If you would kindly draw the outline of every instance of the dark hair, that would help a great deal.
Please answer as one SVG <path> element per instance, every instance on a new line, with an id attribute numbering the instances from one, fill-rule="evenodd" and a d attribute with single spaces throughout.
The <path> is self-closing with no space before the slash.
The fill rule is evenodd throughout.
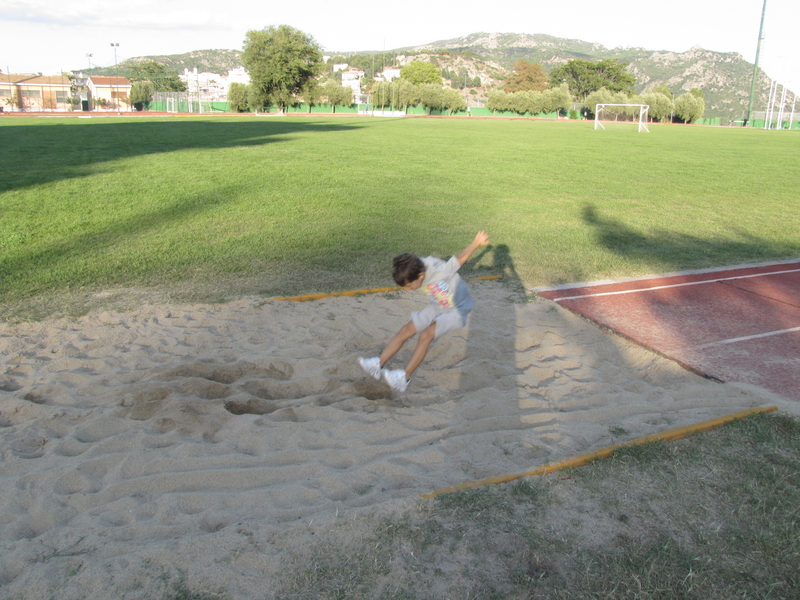
<path id="1" fill-rule="evenodd" d="M 415 255 L 410 253 L 403 253 L 393 258 L 393 276 L 395 281 L 399 286 L 403 287 L 418 279 L 421 273 L 425 272 L 425 267 L 422 259 Z"/>

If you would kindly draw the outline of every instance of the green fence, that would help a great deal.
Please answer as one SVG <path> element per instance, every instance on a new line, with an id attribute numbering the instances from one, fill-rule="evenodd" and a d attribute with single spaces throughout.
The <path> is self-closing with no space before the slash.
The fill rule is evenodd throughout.
<path id="1" fill-rule="evenodd" d="M 184 100 L 173 100 L 171 101 L 154 101 L 150 103 L 147 110 L 157 112 L 197 113 L 207 114 L 212 113 L 229 112 L 229 102 L 214 101 L 192 102 Z"/>
<path id="2" fill-rule="evenodd" d="M 750 127 L 754 128 L 765 129 L 766 121 L 762 119 L 753 119 L 750 124 Z M 793 121 L 791 124 L 791 130 L 800 130 L 800 121 Z M 786 130 L 790 129 L 789 123 L 788 119 L 784 119 L 782 129 Z M 772 125 L 771 129 L 777 129 L 777 121 L 773 120 L 771 124 Z"/>

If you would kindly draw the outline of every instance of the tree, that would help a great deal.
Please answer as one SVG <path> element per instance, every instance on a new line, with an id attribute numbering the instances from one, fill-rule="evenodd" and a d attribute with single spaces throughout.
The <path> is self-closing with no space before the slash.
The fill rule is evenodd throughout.
<path id="1" fill-rule="evenodd" d="M 153 96 L 154 86 L 151 81 L 137 81 L 132 83 L 129 101 L 136 111 L 142 111 L 148 109 Z"/>
<path id="2" fill-rule="evenodd" d="M 627 70 L 628 63 L 624 62 L 619 63 L 611 59 L 606 59 L 593 63 L 589 61 L 579 59 L 569 60 L 566 64 L 552 70 L 550 74 L 550 82 L 553 88 L 566 82 L 570 90 L 579 100 L 583 100 L 590 94 L 604 88 L 613 92 L 623 92 L 630 93 L 632 87 L 635 83 L 635 78 Z"/>
<path id="3" fill-rule="evenodd" d="M 250 110 L 254 112 L 266 107 L 268 103 L 268 98 L 262 89 L 255 85 L 250 84 L 246 86 L 247 88 L 247 104 Z"/>
<path id="4" fill-rule="evenodd" d="M 323 93 L 333 108 L 334 113 L 335 111 L 335 106 L 350 106 L 353 102 L 353 91 L 350 87 L 338 85 L 335 81 L 328 81 L 323 88 Z"/>
<path id="5" fill-rule="evenodd" d="M 401 70 L 401 78 L 406 80 L 415 85 L 428 84 L 433 84 L 442 85 L 442 78 L 439 69 L 431 63 L 422 61 L 415 60 L 405 66 Z"/>
<path id="6" fill-rule="evenodd" d="M 294 96 L 312 79 L 321 73 L 324 66 L 320 48 L 312 37 L 287 25 L 272 26 L 261 30 L 252 30 L 247 32 L 242 56 L 242 61 L 250 77 L 251 85 L 255 87 L 258 93 L 254 95 L 272 103 L 283 109 L 294 101 Z"/>
<path id="7" fill-rule="evenodd" d="M 572 104 L 572 97 L 566 84 L 565 84 L 545 90 L 542 94 L 544 99 L 543 112 L 558 112 L 562 110 L 568 110 Z"/>
<path id="8" fill-rule="evenodd" d="M 420 100 L 419 88 L 405 79 L 400 79 L 393 82 L 392 83 L 396 92 L 396 99 L 397 105 L 407 109 L 409 106 L 416 105 Z"/>
<path id="9" fill-rule="evenodd" d="M 674 107 L 671 98 L 660 92 L 651 92 L 644 94 L 637 98 L 632 98 L 631 101 L 649 105 L 648 115 L 652 121 L 663 122 L 672 114 Z"/>
<path id="10" fill-rule="evenodd" d="M 351 56 L 342 62 L 365 72 L 365 80 L 370 80 L 374 79 L 376 74 L 382 71 L 388 65 L 394 65 L 396 61 L 396 54 L 392 53 L 378 53 L 376 54 L 360 54 Z"/>
<path id="11" fill-rule="evenodd" d="M 130 68 L 129 80 L 133 83 L 139 81 L 148 81 L 152 83 L 153 87 L 153 91 L 186 91 L 187 87 L 185 83 L 181 80 L 176 72 L 167 70 L 166 66 L 153 60 L 149 60 L 132 66 Z"/>
<path id="12" fill-rule="evenodd" d="M 550 87 L 548 82 L 547 75 L 541 65 L 523 60 L 520 60 L 515 63 L 513 68 L 514 72 L 507 80 L 503 88 L 505 92 L 532 91 L 536 91 L 541 92 Z"/>
<path id="13" fill-rule="evenodd" d="M 669 87 L 665 85 L 657 85 L 650 90 L 650 93 L 658 93 L 662 94 L 668 98 L 668 99 L 673 100 L 674 96 Z"/>
<path id="14" fill-rule="evenodd" d="M 370 94 L 370 101 L 373 106 L 378 106 L 383 107 L 391 105 L 394 95 L 395 87 L 392 82 L 384 81 L 373 82 Z"/>
<path id="15" fill-rule="evenodd" d="M 441 109 L 444 104 L 444 99 L 443 88 L 439 85 L 432 83 L 429 83 L 418 86 L 419 91 L 420 103 L 429 109 L 429 113 L 435 109 Z"/>
<path id="16" fill-rule="evenodd" d="M 309 107 L 309 113 L 314 105 L 318 103 L 323 94 L 323 90 L 316 79 L 311 79 L 303 86 L 299 93 L 301 98 Z"/>
<path id="17" fill-rule="evenodd" d="M 612 92 L 605 88 L 600 88 L 600 89 L 592 92 L 584 98 L 583 102 L 585 106 L 585 110 L 584 115 L 588 118 L 594 118 L 597 104 L 602 104 L 617 103 L 617 99 Z"/>
<path id="18" fill-rule="evenodd" d="M 675 110 L 675 114 L 679 119 L 685 123 L 691 123 L 702 117 L 705 110 L 705 104 L 704 100 L 689 92 L 675 99 L 674 106 Z"/>
<path id="19" fill-rule="evenodd" d="M 248 107 L 247 86 L 246 84 L 234 82 L 229 85 L 227 98 L 228 96 L 229 109 L 234 112 L 246 112 Z"/>
<path id="20" fill-rule="evenodd" d="M 510 110 L 509 94 L 498 90 L 493 90 L 488 92 L 487 99 L 486 108 L 493 111 L 501 111 Z"/>
<path id="21" fill-rule="evenodd" d="M 442 90 L 442 107 L 446 109 L 451 113 L 458 111 L 466 110 L 467 106 L 466 101 L 459 91 L 452 88 L 447 88 Z"/>

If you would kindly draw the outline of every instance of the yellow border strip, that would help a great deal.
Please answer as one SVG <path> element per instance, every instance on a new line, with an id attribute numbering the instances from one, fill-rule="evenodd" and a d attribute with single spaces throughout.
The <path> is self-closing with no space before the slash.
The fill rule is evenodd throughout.
<path id="1" fill-rule="evenodd" d="M 719 427 L 736 420 L 742 419 L 753 414 L 771 412 L 777 410 L 776 406 L 770 407 L 757 407 L 687 426 L 677 428 L 631 440 L 627 442 L 605 447 L 595 451 L 581 454 L 550 463 L 546 463 L 530 471 L 518 474 L 508 474 L 496 476 L 439 489 L 422 495 L 423 498 L 432 498 L 439 495 L 487 485 L 505 483 L 529 476 L 541 475 L 567 468 L 581 466 L 598 459 L 607 457 L 618 449 L 660 441 L 672 441 Z"/>
<path id="2" fill-rule="evenodd" d="M 393 287 L 385 287 L 338 292 L 309 294 L 286 297 L 277 297 L 268 299 L 271 301 L 306 301 L 315 300 L 332 297 L 340 297 L 344 296 L 351 297 L 377 293 L 385 293 L 400 290 L 400 287 L 397 286 Z M 473 278 L 466 281 L 496 280 L 502 277 L 501 275 L 492 275 Z"/>

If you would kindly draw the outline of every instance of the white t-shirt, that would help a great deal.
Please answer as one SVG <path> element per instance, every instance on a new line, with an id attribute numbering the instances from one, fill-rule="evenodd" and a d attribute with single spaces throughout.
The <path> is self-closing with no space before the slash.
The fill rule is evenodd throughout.
<path id="1" fill-rule="evenodd" d="M 421 286 L 429 295 L 432 302 L 445 309 L 455 308 L 462 314 L 468 313 L 472 310 L 473 302 L 469 289 L 458 273 L 461 266 L 456 256 L 452 257 L 446 262 L 438 258 L 430 256 L 422 259 L 426 272 Z"/>

